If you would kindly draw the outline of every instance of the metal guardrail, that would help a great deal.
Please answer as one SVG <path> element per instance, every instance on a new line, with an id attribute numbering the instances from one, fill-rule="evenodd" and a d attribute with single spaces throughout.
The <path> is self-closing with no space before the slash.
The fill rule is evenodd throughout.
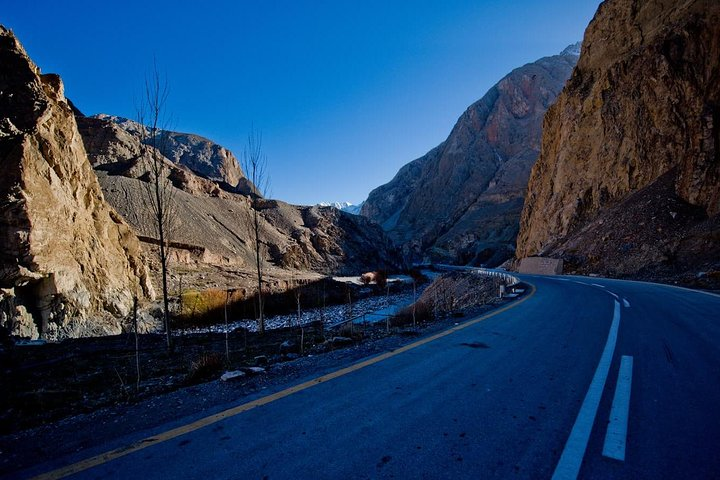
<path id="1" fill-rule="evenodd" d="M 450 265 L 438 264 L 434 267 L 445 270 L 466 271 L 470 271 L 481 275 L 500 279 L 506 282 L 508 287 L 516 285 L 520 283 L 520 280 L 516 277 L 504 271 L 479 267 L 458 266 Z"/>

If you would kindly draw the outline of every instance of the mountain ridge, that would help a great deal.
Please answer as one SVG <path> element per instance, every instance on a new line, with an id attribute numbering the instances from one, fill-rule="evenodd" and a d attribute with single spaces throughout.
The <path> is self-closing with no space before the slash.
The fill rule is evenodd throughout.
<path id="1" fill-rule="evenodd" d="M 530 168 L 539 153 L 542 116 L 569 77 L 578 56 L 566 53 L 543 58 L 515 69 L 504 77 L 479 100 L 468 107 L 458 120 L 447 139 L 425 155 L 403 166 L 391 181 L 372 190 L 360 213 L 379 223 L 412 261 L 432 261 L 480 264 L 498 264 L 513 256 L 517 225 Z"/>

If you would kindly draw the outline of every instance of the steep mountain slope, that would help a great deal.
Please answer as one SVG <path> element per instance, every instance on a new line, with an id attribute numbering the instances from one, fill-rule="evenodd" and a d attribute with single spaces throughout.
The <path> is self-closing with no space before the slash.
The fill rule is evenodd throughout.
<path id="1" fill-rule="evenodd" d="M 169 177 L 175 189 L 175 214 L 170 238 L 172 243 L 171 255 L 174 262 L 182 266 L 187 287 L 194 277 L 214 277 L 215 281 L 200 283 L 216 287 L 237 286 L 248 282 L 254 263 L 254 254 L 248 222 L 252 211 L 248 195 L 256 189 L 240 172 L 240 179 L 235 187 L 195 173 L 188 166 L 188 161 L 175 162 L 172 158 L 184 158 L 175 150 L 178 144 L 170 142 L 166 153 Z M 355 274 L 372 269 L 401 267 L 399 256 L 381 228 L 364 218 L 349 214 L 330 207 L 299 207 L 275 200 L 263 199 L 260 203 L 260 221 L 263 257 L 270 268 L 269 272 L 277 278 L 288 276 L 287 269 L 324 273 Z M 149 248 L 156 243 L 154 221 L 145 204 L 146 182 L 142 181 L 148 164 L 140 157 L 142 137 L 137 123 L 106 116 L 86 117 L 78 115 L 80 131 L 106 197 L 132 226 Z M 218 172 L 225 158 L 234 158 L 229 151 L 228 155 L 212 157 L 207 169 Z M 216 275 L 218 269 L 222 269 L 221 276 Z"/>
<path id="2" fill-rule="evenodd" d="M 404 166 L 391 182 L 372 191 L 360 213 L 381 224 L 393 240 L 402 246 L 403 253 L 414 260 L 426 259 L 449 262 L 498 264 L 512 256 L 528 177 L 539 151 L 543 115 L 561 90 L 577 60 L 577 46 L 571 46 L 559 55 L 544 58 L 516 69 L 491 88 L 483 98 L 468 108 L 458 121 L 447 140 L 424 156 Z"/>
<path id="3" fill-rule="evenodd" d="M 120 216 L 106 203 L 83 146 L 71 108 L 64 96 L 62 82 L 57 75 L 42 75 L 11 32 L 0 26 L 0 154 L 3 170 L 0 180 L 1 213 L 0 218 L 0 305 L 0 324 L 12 333 L 33 337 L 41 336 L 51 339 L 102 333 L 120 333 L 120 318 L 130 311 L 133 294 L 153 296 L 137 237 Z"/>
<path id="4" fill-rule="evenodd" d="M 716 268 L 720 255 L 717 227 L 720 200 L 720 3 L 708 0 L 677 2 L 662 0 L 608 0 L 602 4 L 587 29 L 578 66 L 557 102 L 546 114 L 541 155 L 532 172 L 518 240 L 517 255 L 522 257 L 539 253 L 569 257 L 577 268 L 608 273 L 627 274 L 658 269 L 663 271 Z M 595 237 L 604 238 L 617 248 L 623 248 L 622 256 L 592 253 Z M 617 222 L 600 222 L 609 211 L 632 225 L 634 230 L 618 239 Z M 672 201 L 664 213 L 655 212 L 659 192 Z M 684 227 L 680 230 L 665 225 L 654 225 L 657 217 Z M 685 241 L 692 231 L 696 240 Z M 633 235 L 645 240 L 633 242 Z M 676 264 L 678 258 L 687 259 Z"/>

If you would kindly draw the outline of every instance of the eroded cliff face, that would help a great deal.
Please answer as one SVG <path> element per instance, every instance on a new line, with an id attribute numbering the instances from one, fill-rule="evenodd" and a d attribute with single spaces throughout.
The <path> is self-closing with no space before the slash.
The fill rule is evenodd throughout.
<path id="1" fill-rule="evenodd" d="M 660 191 L 672 179 L 669 195 L 686 204 L 697 215 L 698 208 L 704 216 L 693 223 L 712 220 L 720 211 L 720 3 L 710 0 L 673 1 L 669 0 L 606 0 L 600 7 L 586 31 L 580 59 L 565 89 L 545 116 L 541 153 L 530 178 L 517 247 L 518 258 L 536 254 L 565 255 L 572 249 L 582 251 L 578 263 L 587 265 L 589 237 L 583 240 L 583 231 L 609 238 L 614 232 L 598 233 L 604 229 L 597 222 L 602 212 L 613 207 L 619 215 L 628 209 L 617 208 L 630 199 L 629 195 L 660 182 L 653 191 Z M 598 269 L 617 269 L 629 274 L 676 256 L 677 252 L 669 251 L 654 260 L 648 258 L 629 269 L 617 264 L 622 258 L 596 263 Z M 627 206 L 633 208 L 636 230 L 648 229 L 655 217 L 642 218 L 637 195 Z M 657 244 L 665 243 L 669 228 L 657 227 L 653 235 Z M 662 214 L 678 222 L 678 207 Z M 639 243 L 627 240 L 624 249 L 643 248 Z"/>
<path id="2" fill-rule="evenodd" d="M 191 170 L 185 163 L 171 160 L 176 156 L 173 145 L 169 145 L 166 154 L 167 173 L 174 189 L 174 213 L 170 226 L 171 283 L 180 280 L 175 272 L 177 264 L 181 264 L 186 288 L 190 282 L 195 286 L 235 286 L 247 284 L 255 259 L 250 222 L 252 210 L 248 194 L 257 190 L 242 174 L 235 188 L 213 179 L 212 175 L 202 176 Z M 276 278 L 291 275 L 290 270 L 352 275 L 379 268 L 396 269 L 402 267 L 399 255 L 380 227 L 363 218 L 330 208 L 293 206 L 278 200 L 262 199 L 259 203 L 263 261 Z M 144 180 L 148 162 L 142 158 L 141 137 L 137 132 L 139 125 L 129 120 L 119 124 L 116 117 L 99 116 L 89 117 L 77 116 L 80 132 L 106 198 L 129 223 L 150 250 L 156 242 L 155 220 L 146 205 L 146 184 Z M 209 272 L 220 269 L 223 273 L 219 276 Z"/>
<path id="3" fill-rule="evenodd" d="M 531 167 L 539 154 L 542 118 L 548 107 L 552 104 L 568 78 L 577 59 L 576 51 L 570 48 L 558 55 L 544 58 L 515 70 L 504 78 L 461 116 L 447 140 L 424 156 L 404 166 L 391 182 L 372 191 L 360 213 L 381 224 L 395 242 L 402 246 L 405 255 L 414 260 L 497 265 L 513 255 L 523 197 Z"/>
<path id="4" fill-rule="evenodd" d="M 231 151 L 199 135 L 162 130 L 160 134 L 162 138 L 155 143 L 163 145 L 163 155 L 172 163 L 180 167 L 184 167 L 204 178 L 226 185 L 231 189 L 247 182 L 238 161 Z M 140 143 L 146 136 L 141 134 L 142 126 L 134 121 L 120 117 L 104 114 L 86 117 L 76 112 L 78 125 L 85 141 L 93 166 L 124 163 L 136 159 L 139 154 Z"/>
<path id="5" fill-rule="evenodd" d="M 120 333 L 120 318 L 128 314 L 135 291 L 141 297 L 153 295 L 136 236 L 125 222 L 106 202 L 88 159 L 70 107 L 64 96 L 62 83 L 58 75 L 42 75 L 11 32 L 0 26 L 0 157 L 3 173 L 0 177 L 2 208 L 0 215 L 0 282 L 1 324 L 13 333 L 36 338 L 40 336 L 54 340 L 72 336 Z"/>

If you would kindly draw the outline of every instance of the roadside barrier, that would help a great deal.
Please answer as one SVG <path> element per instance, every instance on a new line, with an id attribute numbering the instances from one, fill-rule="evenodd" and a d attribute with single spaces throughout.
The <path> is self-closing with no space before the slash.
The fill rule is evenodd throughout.
<path id="1" fill-rule="evenodd" d="M 458 266 L 438 264 L 439 265 L 433 265 L 437 268 L 445 270 L 468 271 L 481 275 L 499 279 L 505 282 L 507 287 L 511 287 L 520 283 L 520 280 L 516 277 L 504 271 L 479 267 Z"/>

